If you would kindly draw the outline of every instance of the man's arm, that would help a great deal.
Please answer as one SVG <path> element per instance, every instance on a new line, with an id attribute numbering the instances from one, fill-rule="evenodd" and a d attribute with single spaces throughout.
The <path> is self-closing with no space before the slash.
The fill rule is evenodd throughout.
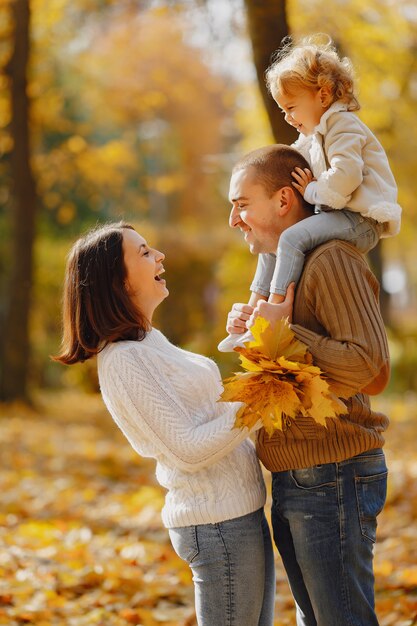
<path id="1" fill-rule="evenodd" d="M 335 392 L 345 397 L 361 392 L 371 395 L 380 394 L 388 383 L 390 371 L 388 345 L 385 330 L 378 303 L 378 284 L 363 258 L 348 244 L 335 240 L 313 252 L 306 265 L 300 287 L 297 291 L 294 311 L 296 321 L 290 325 L 299 340 L 304 342 L 313 356 L 314 361 L 332 381 Z M 275 305 L 261 302 L 253 311 L 247 304 L 235 303 L 228 317 L 227 328 L 228 333 L 241 332 L 252 324 L 259 314 L 273 322 L 278 318 L 289 317 L 290 321 L 293 308 L 293 286 L 291 286 L 283 303 Z M 307 327 L 309 319 L 314 321 L 313 327 L 321 327 L 320 332 Z M 307 320 L 302 323 L 303 316 Z"/>
<path id="2" fill-rule="evenodd" d="M 388 383 L 390 371 L 388 345 L 384 326 L 378 302 L 378 284 L 363 258 L 350 246 L 341 242 L 332 242 L 312 254 L 305 267 L 303 280 L 300 285 L 302 291 L 296 295 L 303 300 L 295 304 L 293 329 L 298 339 L 307 344 L 315 362 L 330 378 L 340 385 L 341 392 L 350 391 L 350 395 L 361 392 L 373 395 L 380 393 Z M 315 320 L 311 328 L 307 328 L 309 319 Z M 322 331 L 312 330 L 318 324 Z"/>

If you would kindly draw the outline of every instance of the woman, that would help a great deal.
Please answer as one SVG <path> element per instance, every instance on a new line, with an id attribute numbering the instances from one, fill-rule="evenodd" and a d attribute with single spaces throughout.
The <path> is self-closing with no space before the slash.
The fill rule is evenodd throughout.
<path id="1" fill-rule="evenodd" d="M 93 230 L 74 244 L 68 259 L 64 292 L 63 324 L 64 330 L 62 350 L 56 360 L 68 364 L 85 361 L 98 353 L 98 373 L 103 399 L 114 420 L 139 454 L 157 459 L 157 480 L 167 491 L 162 517 L 175 550 L 191 567 L 194 582 L 197 618 L 199 626 L 272 626 L 275 589 L 273 554 L 269 530 L 264 516 L 265 488 L 258 460 L 247 429 L 233 429 L 238 403 L 217 403 L 222 388 L 219 370 L 210 359 L 175 347 L 161 332 L 152 327 L 153 312 L 169 293 L 162 275 L 164 255 L 153 248 L 127 223 L 115 223 Z"/>

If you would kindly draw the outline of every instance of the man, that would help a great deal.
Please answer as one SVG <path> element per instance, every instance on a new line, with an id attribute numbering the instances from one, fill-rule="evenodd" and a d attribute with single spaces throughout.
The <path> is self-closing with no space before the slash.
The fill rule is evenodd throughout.
<path id="1" fill-rule="evenodd" d="M 283 431 L 276 431 L 270 438 L 262 428 L 257 435 L 257 451 L 262 462 L 272 473 L 272 522 L 275 542 L 282 558 L 296 604 L 298 626 L 374 626 L 378 624 L 374 609 L 373 545 L 376 531 L 376 518 L 385 503 L 387 471 L 382 447 L 384 443 L 383 432 L 389 423 L 387 417 L 371 410 L 368 394 L 379 394 L 387 384 L 389 375 L 389 357 L 386 337 L 378 303 L 378 284 L 361 254 L 349 243 L 331 240 L 307 254 L 302 275 L 294 293 L 293 287 L 289 288 L 284 303 L 275 305 L 264 302 L 234 305 L 228 317 L 227 328 L 228 333 L 243 333 L 247 322 L 260 315 L 272 320 L 288 316 L 297 338 L 307 344 L 315 362 L 339 387 L 341 396 L 349 396 L 346 415 L 328 420 L 326 429 L 307 416 L 288 421 Z M 234 168 L 230 185 L 230 225 L 241 230 L 252 254 L 275 253 L 281 232 L 312 214 L 312 210 L 292 184 L 291 172 L 297 167 L 309 166 L 292 147 L 274 145 L 248 153 Z"/>

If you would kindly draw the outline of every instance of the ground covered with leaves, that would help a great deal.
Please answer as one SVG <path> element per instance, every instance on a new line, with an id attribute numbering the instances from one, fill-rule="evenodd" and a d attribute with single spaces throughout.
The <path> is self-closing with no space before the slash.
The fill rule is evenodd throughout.
<path id="1" fill-rule="evenodd" d="M 68 393 L 40 396 L 36 411 L 14 405 L 1 407 L 0 442 L 0 625 L 17 626 L 32 624 L 39 626 L 127 626 L 195 626 L 191 577 L 187 566 L 174 554 L 160 520 L 164 491 L 155 483 L 153 462 L 139 458 L 113 424 L 98 397 Z M 388 502 L 380 519 L 375 559 L 377 608 L 381 626 L 411 626 L 417 623 L 417 406 L 415 395 L 399 399 L 383 399 L 377 405 L 390 414 L 392 422 L 387 438 L 386 450 L 390 471 Z M 283 569 L 277 556 L 277 593 L 275 626 L 295 626 L 294 608 Z"/>

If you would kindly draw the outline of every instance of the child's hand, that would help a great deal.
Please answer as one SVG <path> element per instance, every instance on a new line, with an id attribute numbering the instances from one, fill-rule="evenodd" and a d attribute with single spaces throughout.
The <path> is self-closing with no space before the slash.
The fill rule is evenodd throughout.
<path id="1" fill-rule="evenodd" d="M 296 182 L 291 183 L 301 194 L 304 197 L 305 190 L 308 184 L 315 179 L 311 171 L 307 168 L 302 169 L 298 167 L 291 173 Z"/>

